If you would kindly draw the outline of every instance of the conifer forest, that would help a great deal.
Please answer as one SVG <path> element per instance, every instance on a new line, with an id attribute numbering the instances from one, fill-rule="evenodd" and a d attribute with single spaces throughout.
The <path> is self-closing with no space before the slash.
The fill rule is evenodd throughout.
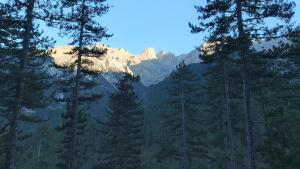
<path id="1" fill-rule="evenodd" d="M 190 46 L 192 52 L 176 56 L 172 53 L 163 51 L 156 53 L 153 48 L 148 48 L 140 55 L 134 55 L 124 49 L 110 47 L 110 39 L 120 37 L 113 31 L 124 27 L 118 28 L 104 24 L 103 20 L 113 9 L 120 2 L 111 0 L 0 0 L 0 169 L 300 169 L 300 14 L 300 3 L 295 0 L 194 0 L 191 6 L 192 16 L 187 17 L 184 25 L 188 34 L 197 39 L 197 43 Z M 58 38 L 69 40 L 64 44 L 57 44 Z M 110 23 L 123 23 L 125 20 L 110 20 Z M 165 15 L 169 13 L 168 6 L 165 6 Z M 149 14 L 156 18 L 163 17 L 156 14 Z M 168 44 L 176 43 L 167 39 Z M 169 31 L 175 29 L 170 24 Z M 179 3 L 174 0 L 168 3 Z M 183 45 L 187 40 L 180 41 Z M 135 40 L 128 38 L 128 42 Z M 184 11 L 175 11 L 179 14 Z"/>

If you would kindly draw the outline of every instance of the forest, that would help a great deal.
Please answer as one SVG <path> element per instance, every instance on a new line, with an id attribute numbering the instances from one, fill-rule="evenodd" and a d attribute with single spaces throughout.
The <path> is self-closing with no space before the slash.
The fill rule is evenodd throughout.
<path id="1" fill-rule="evenodd" d="M 95 69 L 97 60 L 103 60 L 109 49 L 97 44 L 115 35 L 101 21 L 101 17 L 107 14 L 112 7 L 107 0 L 0 0 L 0 169 L 300 169 L 300 25 L 295 24 L 295 11 L 300 9 L 293 0 L 207 0 L 204 5 L 194 4 L 194 16 L 198 22 L 186 21 L 188 27 L 187 31 L 194 35 L 205 34 L 204 44 L 197 46 L 197 63 L 188 64 L 184 60 L 175 65 L 170 61 L 175 70 L 157 84 L 144 86 L 139 74 L 124 72 L 109 72 L 116 80 L 110 83 L 103 69 Z M 60 56 L 58 61 L 51 55 L 60 55 L 59 51 L 55 51 L 56 40 L 47 33 L 53 29 L 58 30 L 60 36 L 71 39 L 70 49 L 62 54 L 67 57 Z M 103 65 L 110 64 L 108 59 Z"/>

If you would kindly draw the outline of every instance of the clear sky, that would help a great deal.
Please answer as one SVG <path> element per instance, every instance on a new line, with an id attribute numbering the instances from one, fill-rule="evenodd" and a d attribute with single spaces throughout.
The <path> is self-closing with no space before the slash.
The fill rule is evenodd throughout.
<path id="1" fill-rule="evenodd" d="M 113 37 L 103 41 L 102 43 L 109 45 L 111 47 L 124 48 L 135 54 L 141 53 L 144 48 L 151 47 L 155 48 L 157 51 L 164 50 L 170 51 L 179 54 L 186 53 L 192 51 L 195 47 L 203 42 L 204 34 L 191 34 L 188 26 L 188 22 L 196 23 L 197 15 L 193 5 L 202 5 L 206 3 L 206 0 L 107 0 L 107 2 L 113 6 L 110 10 L 108 14 L 102 17 L 101 22 L 109 29 L 109 33 L 115 34 Z M 57 41 L 57 45 L 67 44 L 69 42 L 64 38 L 58 38 L 55 33 L 55 31 L 51 31 L 50 36 L 54 36 Z M 299 0 L 294 0 L 297 1 L 296 14 L 295 18 L 300 22 L 300 4 Z"/>

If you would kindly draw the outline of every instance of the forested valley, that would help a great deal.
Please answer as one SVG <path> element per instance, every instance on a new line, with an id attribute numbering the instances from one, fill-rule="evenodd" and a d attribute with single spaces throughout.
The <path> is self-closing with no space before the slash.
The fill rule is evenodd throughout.
<path id="1" fill-rule="evenodd" d="M 114 36 L 110 29 L 101 23 L 101 18 L 107 14 L 112 6 L 105 0 L 0 0 L 0 169 L 300 169 L 300 26 L 295 23 L 295 13 L 299 8 L 293 0 L 207 0 L 204 5 L 195 4 L 194 16 L 198 22 L 187 21 L 187 31 L 194 35 L 205 34 L 204 43 L 195 48 L 196 62 L 185 59 L 181 59 L 162 53 L 159 61 L 154 57 L 137 60 L 133 57 L 125 62 L 132 67 L 117 66 L 107 58 L 112 49 L 99 44 L 104 39 L 109 39 Z M 72 39 L 67 51 L 60 51 L 55 49 L 56 39 L 47 34 L 54 29 L 58 30 L 60 37 Z M 151 79 L 154 75 L 150 69 L 157 68 L 158 63 L 161 68 L 158 72 L 159 81 L 146 86 L 144 75 Z M 159 55 L 150 51 L 145 51 L 145 56 Z M 144 64 L 142 68 L 138 64 Z"/>

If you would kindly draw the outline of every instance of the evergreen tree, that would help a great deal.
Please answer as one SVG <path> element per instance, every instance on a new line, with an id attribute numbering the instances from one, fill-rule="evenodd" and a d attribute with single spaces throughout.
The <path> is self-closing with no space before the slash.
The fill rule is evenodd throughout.
<path id="1" fill-rule="evenodd" d="M 60 161 L 56 164 L 56 167 L 61 168 L 68 168 L 66 161 L 71 160 L 66 158 L 70 158 L 70 156 L 68 155 L 70 147 L 70 140 L 72 139 L 70 134 L 72 131 L 72 126 L 71 124 L 72 120 L 70 108 L 70 104 L 67 104 L 67 112 L 62 114 L 62 125 L 56 128 L 56 130 L 60 132 L 62 134 L 63 138 L 61 142 L 61 146 L 59 146 L 56 152 L 58 155 Z M 84 137 L 83 137 L 86 131 L 87 122 L 88 122 L 87 114 L 82 111 L 79 111 L 78 116 L 77 123 L 78 121 L 76 137 L 78 137 L 76 144 L 76 148 L 74 158 L 74 163 L 76 164 L 77 168 L 82 168 L 85 163 L 86 160 L 85 151 Z"/>
<path id="2" fill-rule="evenodd" d="M 293 42 L 289 52 L 290 54 L 288 58 L 292 63 L 292 65 L 289 65 L 289 68 L 295 68 L 295 64 L 296 66 L 296 73 L 290 81 L 291 83 L 292 81 L 293 86 L 292 90 L 290 90 L 288 102 L 294 103 L 289 105 L 291 113 L 289 124 L 290 124 L 291 128 L 289 128 L 290 133 L 289 137 L 291 152 L 288 159 L 289 159 L 289 164 L 290 168 L 295 169 L 300 165 L 300 146 L 299 142 L 300 136 L 300 127 L 299 123 L 300 117 L 299 113 L 297 113 L 299 109 L 299 93 L 294 91 L 298 91 L 300 86 L 299 82 L 300 68 L 299 70 L 300 64 L 299 54 L 300 48 L 300 27 L 298 26 L 294 31 L 290 38 Z M 286 54 L 285 51 L 284 54 Z M 289 97 L 292 96 L 294 97 Z"/>
<path id="3" fill-rule="evenodd" d="M 95 168 L 118 169 L 142 169 L 141 161 L 142 163 L 141 153 L 144 141 L 143 125 L 144 123 L 144 115 L 143 111 L 142 104 L 138 98 L 134 90 L 134 84 L 139 81 L 139 77 L 136 77 L 129 74 L 125 74 L 123 78 L 116 84 L 117 91 L 109 97 L 108 109 L 104 123 L 100 121 L 103 138 L 100 153 L 100 164 Z"/>
<path id="4" fill-rule="evenodd" d="M 199 33 L 207 30 L 211 33 L 208 38 L 211 43 L 223 37 L 224 35 L 229 36 L 233 36 L 237 38 L 238 50 L 240 58 L 243 87 L 243 103 L 244 107 L 243 109 L 245 120 L 245 130 L 247 146 L 247 161 L 249 169 L 256 169 L 255 150 L 254 136 L 252 118 L 252 111 L 253 109 L 251 101 L 251 93 L 249 71 L 250 70 L 249 61 L 251 54 L 251 48 L 253 40 L 259 40 L 264 39 L 268 40 L 271 38 L 282 36 L 281 31 L 286 29 L 285 25 L 279 24 L 271 28 L 267 27 L 264 23 L 268 18 L 277 18 L 288 24 L 294 13 L 293 9 L 295 5 L 293 2 L 285 1 L 259 1 L 253 0 L 248 1 L 236 0 L 213 0 L 208 2 L 205 7 L 196 6 L 197 12 L 200 14 L 199 19 L 201 19 L 199 26 L 197 26 L 190 24 L 193 33 Z"/>
<path id="5" fill-rule="evenodd" d="M 80 81 L 80 89 L 81 91 L 79 97 L 80 110 L 78 111 L 77 126 L 75 152 L 74 156 L 72 157 L 77 168 L 87 167 L 87 163 L 88 158 L 86 156 L 82 157 L 86 152 L 89 145 L 92 138 L 88 138 L 88 128 L 92 125 L 92 121 L 87 121 L 85 120 L 91 104 L 97 102 L 103 95 L 98 93 L 99 79 L 99 74 L 86 69 L 82 69 Z M 61 141 L 61 145 L 57 147 L 57 155 L 59 159 L 56 165 L 59 168 L 64 168 L 68 167 L 68 163 L 70 160 L 70 145 L 72 132 L 72 123 L 71 123 L 73 116 L 71 116 L 71 109 L 73 93 L 73 88 L 69 88 L 75 83 L 74 72 L 74 65 L 71 65 L 71 67 L 56 67 L 64 73 L 58 76 L 55 87 L 55 99 L 57 103 L 62 106 L 63 110 L 65 106 L 66 111 L 62 113 L 62 119 L 60 127 L 56 130 L 59 132 L 59 135 L 64 138 Z M 84 125 L 84 131 L 79 132 L 79 130 L 83 130 L 82 125 Z"/>
<path id="6" fill-rule="evenodd" d="M 0 14 L 1 12 L 0 21 L 0 57 L 0 82 L 1 80 L 0 87 L 0 119 L 1 123 L 0 128 L 0 142 L 1 146 L 0 153 L 0 167 L 4 167 L 1 165 L 4 164 L 5 160 L 5 147 L 7 140 L 4 138 L 7 137 L 7 136 L 9 125 L 8 121 L 7 116 L 8 113 L 6 111 L 7 105 L 6 103 L 9 97 L 8 98 L 9 90 L 10 90 L 14 89 L 10 86 L 11 82 L 11 78 L 8 78 L 8 73 L 5 72 L 10 71 L 8 70 L 12 69 L 13 64 L 8 64 L 8 61 L 15 59 L 7 56 L 8 53 L 12 52 L 15 47 L 13 46 L 17 46 L 17 43 L 9 43 L 12 42 L 8 39 L 12 39 L 17 36 L 17 31 L 15 31 L 20 24 L 17 22 L 12 22 L 13 18 L 13 14 L 12 14 L 14 10 L 10 5 L 3 3 L 5 2 L 0 2 Z"/>
<path id="7" fill-rule="evenodd" d="M 201 119 L 204 117 L 200 110 L 201 101 L 200 99 L 202 98 L 199 89 L 200 83 L 193 71 L 183 62 L 177 66 L 176 70 L 171 76 L 171 83 L 169 87 L 169 91 L 170 97 L 169 102 L 170 110 L 164 114 L 163 125 L 165 141 L 161 142 L 167 147 L 162 147 L 160 154 L 161 155 L 165 156 L 166 159 L 173 159 L 181 161 L 179 166 L 185 169 L 191 168 L 192 166 L 196 166 L 201 167 L 201 165 L 207 164 L 208 157 L 207 152 L 206 145 L 207 147 L 206 132 L 207 132 L 203 126 L 205 122 Z"/>
<path id="8" fill-rule="evenodd" d="M 33 165 L 31 161 L 31 165 L 35 166 L 36 169 L 49 169 L 54 167 L 54 163 L 53 162 L 55 158 L 55 146 L 57 142 L 57 134 L 53 128 L 52 129 L 51 124 L 47 123 L 43 123 L 38 127 L 37 132 L 39 134 L 35 134 L 35 136 L 33 139 L 34 143 L 35 141 L 34 148 L 34 163 Z M 30 143 L 32 144 L 32 140 Z"/>
<path id="9" fill-rule="evenodd" d="M 92 94 L 93 95 L 88 96 L 80 95 L 82 84 L 84 87 L 84 82 L 82 82 L 82 73 L 84 65 L 88 65 L 93 63 L 81 57 L 99 57 L 105 53 L 105 50 L 90 46 L 94 44 L 92 43 L 98 42 L 103 38 L 107 38 L 112 36 L 106 33 L 106 28 L 101 26 L 98 21 L 98 17 L 102 16 L 108 12 L 109 6 L 105 4 L 105 0 L 64 0 L 57 6 L 61 7 L 61 14 L 58 18 L 54 17 L 60 22 L 59 26 L 62 32 L 73 40 L 71 44 L 75 46 L 68 54 L 73 55 L 77 58 L 72 68 L 76 68 L 76 74 L 69 84 L 72 86 L 72 93 L 70 97 L 70 109 L 69 109 L 71 122 L 70 123 L 71 128 L 69 132 L 67 132 L 69 138 L 68 140 L 68 144 L 64 158 L 65 158 L 65 166 L 69 169 L 73 169 L 78 168 L 75 161 L 77 140 L 78 119 L 79 105 L 79 100 L 89 100 L 94 99 L 99 97 Z"/>
<path id="10" fill-rule="evenodd" d="M 258 105 L 261 107 L 261 111 L 263 115 L 263 124 L 264 128 L 263 143 L 260 144 L 258 149 L 267 168 L 294 168 L 297 164 L 294 162 L 300 157 L 296 155 L 299 153 L 299 149 L 295 149 L 294 147 L 298 147 L 296 142 L 298 135 L 293 133 L 299 133 L 299 126 L 295 121 L 300 120 L 297 111 L 299 103 L 299 93 L 295 92 L 295 91 L 299 90 L 299 85 L 298 81 L 299 77 L 299 70 L 297 60 L 294 60 L 295 55 L 294 51 L 297 47 L 297 42 L 294 43 L 280 46 L 273 49 L 273 51 L 263 51 L 256 60 L 256 65 L 258 65 L 254 75 L 257 77 L 257 86 L 255 95 L 258 101 Z M 292 34 L 293 38 L 297 38 L 297 34 Z"/>
<path id="11" fill-rule="evenodd" d="M 210 117 L 206 126 L 214 133 L 210 138 L 211 147 L 211 159 L 219 162 L 214 162 L 214 165 L 226 168 L 237 168 L 236 151 L 233 134 L 235 128 L 239 127 L 239 123 L 237 121 L 233 126 L 233 117 L 237 118 L 238 113 L 237 109 L 232 104 L 233 100 L 238 98 L 236 94 L 237 91 L 232 88 L 238 88 L 237 77 L 233 78 L 238 73 L 237 66 L 234 62 L 233 56 L 232 54 L 236 47 L 232 41 L 235 39 L 229 38 L 224 38 L 217 43 L 207 44 L 201 48 L 201 58 L 204 64 L 209 64 L 210 66 L 204 76 L 205 80 L 205 86 L 204 90 L 206 97 L 205 111 Z"/>
<path id="12" fill-rule="evenodd" d="M 6 137 L 6 150 L 5 169 L 10 169 L 15 168 L 16 148 L 18 128 L 18 120 L 24 120 L 34 122 L 35 120 L 25 116 L 23 110 L 25 108 L 29 108 L 40 107 L 44 99 L 41 99 L 42 95 L 42 90 L 46 87 L 45 83 L 45 78 L 39 70 L 43 59 L 39 56 L 45 56 L 46 50 L 49 46 L 49 39 L 45 37 L 42 37 L 42 34 L 35 23 L 36 19 L 43 15 L 43 3 L 33 0 L 29 0 L 27 1 L 5 1 L 1 3 L 1 7 L 5 14 L 1 20 L 2 29 L 1 34 L 2 34 L 9 38 L 5 38 L 1 39 L 1 64 L 5 65 L 2 73 L 1 78 L 6 81 L 3 85 L 6 87 L 3 91 L 5 95 L 1 103 L 4 108 L 4 116 L 7 120 L 9 125 Z M 31 87 L 37 87 L 35 89 Z"/>

